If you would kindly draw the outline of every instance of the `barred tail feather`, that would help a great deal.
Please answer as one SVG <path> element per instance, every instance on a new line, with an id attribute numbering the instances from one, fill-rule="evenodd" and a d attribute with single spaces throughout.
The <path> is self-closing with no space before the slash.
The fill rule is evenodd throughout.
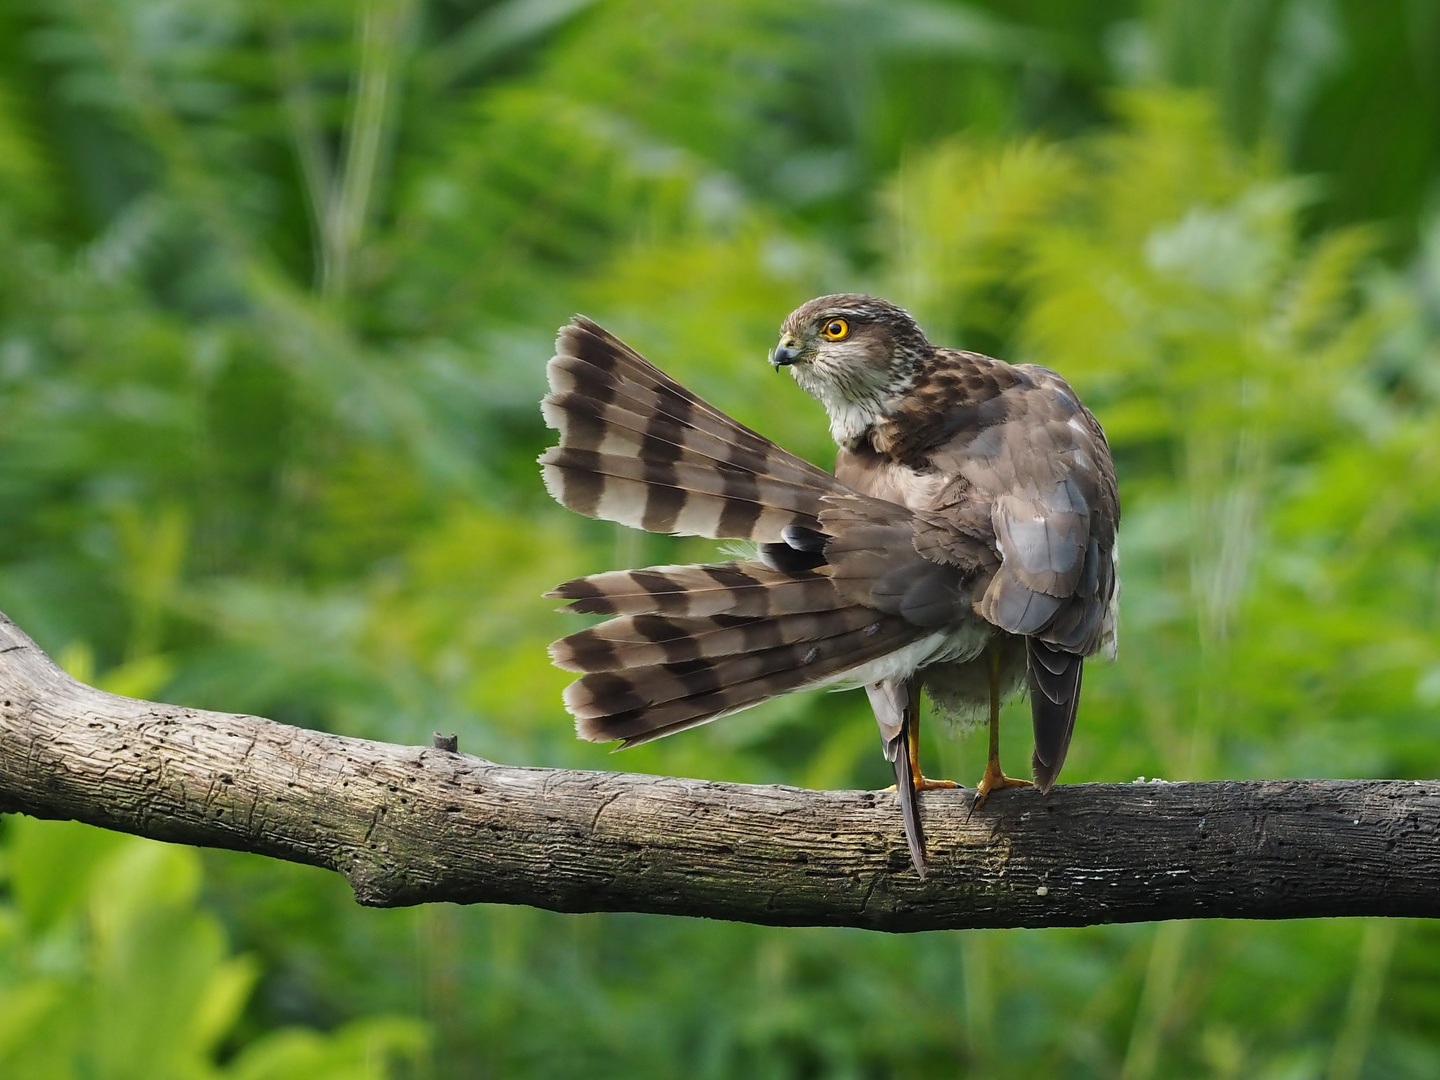
<path id="1" fill-rule="evenodd" d="M 685 388 L 613 335 L 588 318 L 577 316 L 559 334 L 549 372 L 553 379 L 557 369 L 566 369 L 591 382 L 601 401 L 624 398 L 647 403 L 647 411 L 658 410 L 714 432 L 729 440 L 761 450 L 774 444 Z M 567 388 L 552 382 L 552 390 Z"/>
<path id="2" fill-rule="evenodd" d="M 617 658 L 606 663 L 607 670 L 589 671 L 565 690 L 564 703 L 575 718 L 578 736 L 596 742 L 621 740 L 623 748 L 636 745 L 744 710 L 783 693 L 841 683 L 858 668 L 905 646 L 917 637 L 916 629 L 895 618 L 879 617 L 868 611 L 862 625 L 805 641 L 718 656 L 697 656 L 692 659 L 633 667 L 625 665 L 621 643 L 615 643 Z M 755 624 L 750 629 L 752 639 L 769 631 Z M 740 632 L 731 643 L 743 649 L 744 631 Z M 842 625 L 854 626 L 857 620 L 841 620 Z M 714 629 L 694 625 L 691 630 Z"/>
<path id="3" fill-rule="evenodd" d="M 908 645 L 924 633 L 903 619 L 845 599 L 825 572 L 781 572 L 754 560 L 704 566 L 680 566 L 605 573 L 567 583 L 553 593 L 571 600 L 571 609 L 619 616 L 606 623 L 572 634 L 550 646 L 555 664 L 583 675 L 565 691 L 564 699 L 582 738 L 633 745 L 730 714 L 792 690 L 838 683 L 862 666 Z"/>
<path id="4" fill-rule="evenodd" d="M 570 601 L 563 609 L 582 614 L 615 615 L 661 614 L 696 618 L 725 614 L 753 617 L 812 611 L 829 611 L 848 603 L 840 599 L 832 579 L 821 573 L 788 574 L 752 560 L 726 563 L 660 567 L 606 572 L 566 582 L 545 595 Z"/>
<path id="5" fill-rule="evenodd" d="M 547 371 L 552 391 L 541 404 L 547 423 L 560 432 L 560 444 L 540 457 L 546 487 L 559 502 L 578 513 L 658 532 L 778 543 L 786 527 L 819 528 L 820 501 L 825 494 L 848 490 L 829 474 L 783 450 L 688 391 L 595 324 L 579 317 L 562 331 Z"/>
<path id="6" fill-rule="evenodd" d="M 710 462 L 657 461 L 652 458 L 604 454 L 563 445 L 549 449 L 540 458 L 547 490 L 563 505 L 589 516 L 655 532 L 740 539 L 781 540 L 783 529 L 796 525 L 819 529 L 816 493 L 782 480 L 725 470 Z"/>
<path id="7" fill-rule="evenodd" d="M 827 490 L 835 486 L 834 478 L 804 460 L 784 452 L 775 455 L 773 442 L 737 442 L 732 432 L 707 430 L 634 399 L 632 386 L 611 390 L 610 401 L 598 396 L 599 388 L 583 386 L 574 391 L 552 392 L 541 399 L 542 413 L 549 427 L 564 432 L 564 445 L 601 452 L 715 465 L 720 462 L 728 470 L 775 478 L 801 488 Z M 552 384 L 561 359 L 552 362 Z M 622 390 L 627 394 L 623 397 L 612 396 Z"/>
<path id="8" fill-rule="evenodd" d="M 571 635 L 554 643 L 549 650 L 553 661 L 560 669 L 583 673 L 617 671 L 719 659 L 742 654 L 752 654 L 789 645 L 799 647 L 803 653 L 807 645 L 864 629 L 874 637 L 884 631 L 884 617 L 870 609 L 854 607 L 838 611 L 807 612 L 773 617 L 751 617 L 720 615 L 704 618 L 672 618 L 656 615 L 625 616 Z"/>

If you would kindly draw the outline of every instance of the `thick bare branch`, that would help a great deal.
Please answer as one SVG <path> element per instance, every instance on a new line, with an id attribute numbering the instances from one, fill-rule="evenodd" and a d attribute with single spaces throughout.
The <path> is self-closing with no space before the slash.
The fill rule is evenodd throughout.
<path id="1" fill-rule="evenodd" d="M 1440 914 L 1440 782 L 1302 781 L 1064 786 L 1043 796 L 1028 790 L 1000 792 L 969 822 L 967 792 L 930 792 L 923 799 L 932 870 L 923 882 L 912 872 L 893 793 L 824 792 L 623 774 L 508 767 L 440 749 L 399 746 L 319 733 L 260 719 L 120 698 L 80 684 L 59 670 L 13 623 L 0 614 L 0 809 L 81 821 L 157 839 L 242 850 L 338 870 L 363 904 L 394 906 L 434 901 L 523 903 L 563 911 L 634 910 L 781 924 L 851 925 L 893 931 L 970 927 L 1070 925 L 1174 918 Z"/>

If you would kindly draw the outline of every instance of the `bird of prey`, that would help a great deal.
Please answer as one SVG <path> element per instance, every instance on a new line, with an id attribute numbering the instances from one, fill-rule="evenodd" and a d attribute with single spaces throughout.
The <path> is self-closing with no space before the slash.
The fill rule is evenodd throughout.
<path id="1" fill-rule="evenodd" d="M 756 556 L 711 564 L 614 571 L 569 581 L 550 593 L 572 611 L 613 617 L 552 644 L 554 663 L 582 675 L 563 694 L 581 738 L 635 745 L 723 717 L 787 692 L 818 687 L 865 687 L 893 768 L 912 862 L 922 877 L 926 863 L 916 792 L 956 784 L 924 778 L 918 759 L 921 688 L 942 711 L 989 713 L 989 757 L 971 811 L 996 789 L 1031 783 L 1006 777 L 998 760 L 998 713 L 1002 699 L 1028 683 L 1034 728 L 1033 784 L 1045 792 L 1056 782 L 1072 736 L 1085 657 L 1115 650 L 1119 501 L 1111 457 L 1100 425 L 1061 376 L 1046 368 L 933 346 L 907 311 L 876 297 L 842 293 L 811 300 L 786 317 L 771 360 L 825 407 L 839 452 L 834 475 L 798 458 L 699 398 L 595 323 L 578 316 L 560 331 L 542 409 L 561 442 L 540 456 L 544 481 L 553 497 L 575 512 L 655 532 L 754 541 Z"/>

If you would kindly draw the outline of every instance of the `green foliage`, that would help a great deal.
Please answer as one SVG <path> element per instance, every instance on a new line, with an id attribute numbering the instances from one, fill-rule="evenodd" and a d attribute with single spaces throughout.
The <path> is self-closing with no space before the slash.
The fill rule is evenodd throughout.
<path id="1" fill-rule="evenodd" d="M 219 920 L 197 905 L 202 866 L 197 852 L 65 823 L 18 819 L 8 822 L 2 856 L 9 901 L 0 909 L 0 1069 L 15 1080 L 81 1078 L 168 1080 L 279 1080 L 322 1077 L 378 1078 L 393 1075 L 392 1065 L 417 1059 L 424 1048 L 423 1028 L 414 1021 L 379 1017 L 354 1021 L 328 1035 L 301 1029 L 278 1029 L 253 1041 L 237 1054 L 225 1045 L 260 974 L 253 956 L 230 956 Z"/>
<path id="2" fill-rule="evenodd" d="M 1125 499 L 1121 663 L 1093 668 L 1066 778 L 1434 775 L 1440 656 L 1435 536 L 1440 535 L 1440 226 L 1424 209 L 1436 172 L 1433 26 L 1418 4 L 1377 12 L 1355 0 L 1026 3 L 602 0 L 14 3 L 0 10 L 0 605 L 77 675 L 112 689 L 408 743 L 458 730 L 462 749 L 507 761 L 837 786 L 887 783 L 867 709 L 851 695 L 802 695 L 616 758 L 573 738 L 543 646 L 571 625 L 538 596 L 558 580 L 612 566 L 713 558 L 714 544 L 635 535 L 565 514 L 544 496 L 532 461 L 547 440 L 536 406 L 554 328 L 576 309 L 601 319 L 721 407 L 822 464 L 833 454 L 819 409 L 762 361 L 785 312 L 818 292 L 869 288 L 911 306 L 936 340 L 1054 366 L 1075 383 L 1110 432 Z M 1430 1077 L 1440 1066 L 1440 936 L 1424 923 L 1201 924 L 888 937 L 506 909 L 359 910 L 332 875 L 227 853 L 193 853 L 65 825 L 6 820 L 0 919 L 0 1071 L 6 1076 L 499 1076 L 902 1077 L 978 1071 L 1080 1077 Z M 966 733 L 925 747 L 942 771 L 973 781 L 983 749 Z M 1028 754 L 1023 705 L 1006 713 L 1006 757 Z"/>

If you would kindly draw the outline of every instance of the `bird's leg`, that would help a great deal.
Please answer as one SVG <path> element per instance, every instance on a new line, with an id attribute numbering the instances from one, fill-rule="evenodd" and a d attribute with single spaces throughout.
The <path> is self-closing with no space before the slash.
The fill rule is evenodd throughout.
<path id="1" fill-rule="evenodd" d="M 1000 765 L 999 753 L 1000 670 L 1001 656 L 999 648 L 993 644 L 987 648 L 989 661 L 989 751 L 986 769 L 978 785 L 971 812 L 983 805 L 992 791 L 1008 787 L 1033 786 L 1031 781 L 1012 778 L 1005 775 Z"/>
<path id="2" fill-rule="evenodd" d="M 956 788 L 960 786 L 955 781 L 926 779 L 922 774 L 919 761 L 920 711 L 920 682 L 917 678 L 913 684 L 908 708 L 910 717 L 908 728 L 908 751 L 910 759 L 914 790 L 919 791 Z"/>
<path id="3" fill-rule="evenodd" d="M 923 778 L 919 762 L 920 692 L 920 685 L 917 679 L 910 688 L 910 695 L 906 707 L 907 752 L 909 756 L 911 774 L 915 791 L 958 788 L 962 786 L 953 781 Z M 891 785 L 882 790 L 895 791 L 895 785 Z"/>

